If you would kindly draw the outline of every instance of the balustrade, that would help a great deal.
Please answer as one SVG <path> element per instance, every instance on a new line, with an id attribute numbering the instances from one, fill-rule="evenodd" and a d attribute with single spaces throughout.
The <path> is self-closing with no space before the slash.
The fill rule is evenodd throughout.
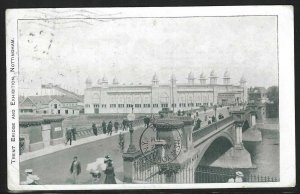
<path id="1" fill-rule="evenodd" d="M 233 122 L 233 118 L 234 117 L 230 116 L 216 122 L 199 129 L 193 132 L 193 140 L 194 142 L 209 134 L 214 131 L 217 130 L 222 127 L 229 123 Z"/>

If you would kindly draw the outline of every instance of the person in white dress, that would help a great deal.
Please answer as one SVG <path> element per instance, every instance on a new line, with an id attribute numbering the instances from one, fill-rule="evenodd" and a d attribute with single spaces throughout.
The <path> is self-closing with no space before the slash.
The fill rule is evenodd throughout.
<path id="1" fill-rule="evenodd" d="M 235 181 L 236 183 L 240 183 L 243 182 L 243 178 L 244 176 L 242 172 L 241 171 L 237 171 L 236 174 Z"/>

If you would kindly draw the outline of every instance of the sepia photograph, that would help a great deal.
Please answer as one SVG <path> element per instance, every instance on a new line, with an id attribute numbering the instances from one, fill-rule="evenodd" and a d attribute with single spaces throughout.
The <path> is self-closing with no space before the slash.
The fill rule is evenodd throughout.
<path id="1" fill-rule="evenodd" d="M 282 96 L 282 92 L 291 91 L 285 86 L 293 82 L 293 29 L 293 9 L 288 6 L 252 6 L 251 9 L 234 7 L 152 8 L 105 8 L 31 9 L 7 10 L 7 76 L 8 122 L 8 179 L 14 189 L 56 189 L 64 185 L 64 189 L 96 189 L 155 188 L 206 188 L 217 186 L 221 188 L 291 186 L 295 184 L 294 133 L 294 94 Z M 287 110 L 292 118 L 288 118 Z"/>

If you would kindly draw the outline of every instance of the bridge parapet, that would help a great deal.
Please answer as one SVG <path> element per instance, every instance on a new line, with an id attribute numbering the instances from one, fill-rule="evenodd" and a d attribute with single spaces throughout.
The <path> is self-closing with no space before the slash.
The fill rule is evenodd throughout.
<path id="1" fill-rule="evenodd" d="M 175 116 L 171 118 L 183 122 L 184 126 L 182 129 L 183 134 L 182 135 L 182 143 L 183 151 L 186 152 L 192 149 L 193 149 L 193 141 L 192 134 L 194 126 L 194 121 L 191 117 L 185 116 Z"/>
<path id="2" fill-rule="evenodd" d="M 216 122 L 209 125 L 203 128 L 201 128 L 193 132 L 193 142 L 198 142 L 199 140 L 213 132 L 223 128 L 233 123 L 234 119 L 233 120 L 233 116 L 229 116 Z"/>

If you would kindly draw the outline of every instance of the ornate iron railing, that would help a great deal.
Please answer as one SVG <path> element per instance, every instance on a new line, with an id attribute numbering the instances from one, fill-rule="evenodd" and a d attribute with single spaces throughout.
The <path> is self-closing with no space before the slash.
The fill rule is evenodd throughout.
<path id="1" fill-rule="evenodd" d="M 153 151 L 149 151 L 151 152 L 144 153 L 139 156 L 134 162 L 134 180 L 137 181 L 143 181 L 151 183 L 160 183 L 163 179 L 159 174 L 159 169 L 158 165 L 155 164 L 150 161 L 149 158 L 153 158 L 153 155 L 156 153 Z"/>
<path id="2" fill-rule="evenodd" d="M 275 177 L 266 176 L 258 175 L 251 174 L 247 169 L 227 169 L 215 167 L 198 167 L 195 172 L 195 183 L 223 183 L 228 182 L 230 178 L 231 179 L 235 180 L 236 175 L 236 171 L 240 171 L 243 172 L 244 177 L 242 179 L 243 182 L 275 182 L 279 181 L 279 179 Z"/>

